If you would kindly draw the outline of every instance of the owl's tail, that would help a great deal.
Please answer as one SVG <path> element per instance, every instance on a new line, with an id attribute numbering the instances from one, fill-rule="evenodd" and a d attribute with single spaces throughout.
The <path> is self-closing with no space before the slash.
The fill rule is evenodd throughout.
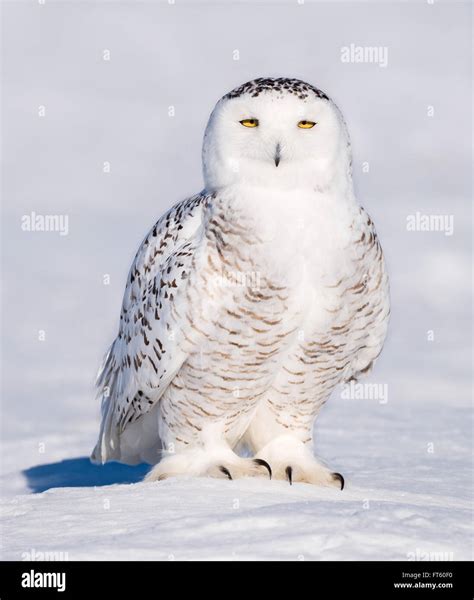
<path id="1" fill-rule="evenodd" d="M 98 464 L 102 464 L 110 460 L 120 460 L 120 444 L 118 427 L 114 421 L 115 405 L 115 399 L 117 387 L 117 372 L 114 371 L 111 358 L 113 353 L 114 344 L 112 344 L 104 358 L 96 379 L 96 386 L 101 402 L 102 419 L 98 441 L 92 453 L 91 458 L 92 462 Z"/>
<path id="2" fill-rule="evenodd" d="M 91 461 L 96 464 L 103 464 L 109 461 L 117 461 L 131 465 L 142 463 L 156 464 L 160 460 L 162 447 L 158 429 L 158 417 L 159 403 L 157 402 L 153 408 L 134 422 L 127 425 L 125 429 L 121 430 L 116 418 L 117 412 L 116 407 L 118 400 L 123 392 L 122 372 L 114 367 L 115 363 L 113 359 L 114 345 L 113 343 L 104 358 L 103 363 L 99 371 L 96 384 L 101 402 L 102 419 L 98 441 L 91 455 Z"/>

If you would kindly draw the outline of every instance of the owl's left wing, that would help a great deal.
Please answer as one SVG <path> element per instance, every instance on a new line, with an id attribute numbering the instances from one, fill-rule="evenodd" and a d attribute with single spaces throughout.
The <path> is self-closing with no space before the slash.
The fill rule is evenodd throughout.
<path id="1" fill-rule="evenodd" d="M 152 409 L 186 359 L 186 355 L 181 347 L 183 322 L 182 317 L 187 311 L 187 280 L 194 265 L 195 256 L 202 239 L 204 209 L 210 197 L 200 194 L 177 204 L 160 219 L 145 238 L 136 255 L 128 276 L 122 307 L 118 334 L 106 355 L 97 380 L 97 385 L 102 401 L 102 421 L 99 439 L 91 458 L 96 462 L 104 462 L 111 459 L 127 461 L 120 450 L 120 437 L 126 428 Z"/>
<path id="2" fill-rule="evenodd" d="M 390 311 L 390 301 L 389 282 L 384 255 L 373 221 L 363 207 L 359 207 L 358 214 L 353 223 L 353 231 L 355 236 L 353 247 L 356 254 L 352 262 L 356 267 L 354 277 L 347 286 L 346 292 L 347 300 L 352 306 L 356 307 L 356 315 L 352 335 L 346 341 L 348 350 L 353 354 L 344 377 L 346 381 L 353 380 L 370 371 L 381 352 L 386 338 Z"/>

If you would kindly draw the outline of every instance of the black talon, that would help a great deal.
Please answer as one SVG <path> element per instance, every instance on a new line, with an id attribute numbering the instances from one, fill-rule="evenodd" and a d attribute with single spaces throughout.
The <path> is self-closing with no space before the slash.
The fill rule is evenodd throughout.
<path id="1" fill-rule="evenodd" d="M 344 483 L 345 485 L 344 477 L 339 473 L 333 473 L 333 478 L 339 481 L 341 486 L 341 492 L 344 488 Z"/>
<path id="2" fill-rule="evenodd" d="M 229 480 L 231 480 L 233 479 L 230 472 L 229 471 L 225 466 L 220 466 L 219 468 L 221 472 L 227 476 Z"/>
<path id="3" fill-rule="evenodd" d="M 270 481 L 272 478 L 272 471 L 270 466 L 265 460 L 258 458 L 254 459 L 253 458 L 253 462 L 264 467 L 268 470 Z"/>
<path id="4" fill-rule="evenodd" d="M 290 484 L 291 486 L 292 484 L 292 471 L 293 471 L 291 466 L 287 466 L 285 472 L 287 476 L 288 480 Z"/>

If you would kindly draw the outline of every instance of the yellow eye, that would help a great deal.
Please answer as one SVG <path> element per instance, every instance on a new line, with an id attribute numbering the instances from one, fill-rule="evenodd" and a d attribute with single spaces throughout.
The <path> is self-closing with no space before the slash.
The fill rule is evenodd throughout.
<path id="1" fill-rule="evenodd" d="M 298 122 L 298 127 L 304 129 L 308 129 L 312 128 L 317 124 L 314 122 L 306 120 L 301 120 L 303 121 Z"/>
<path id="2" fill-rule="evenodd" d="M 252 118 L 247 118 L 249 119 L 244 119 L 240 121 L 240 122 L 243 126 L 251 128 L 256 127 L 260 124 L 259 123 L 258 119 Z"/>

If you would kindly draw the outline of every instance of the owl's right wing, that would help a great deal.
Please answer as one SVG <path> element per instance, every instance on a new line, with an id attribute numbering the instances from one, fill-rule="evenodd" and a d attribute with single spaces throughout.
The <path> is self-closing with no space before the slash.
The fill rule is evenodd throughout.
<path id="1" fill-rule="evenodd" d="M 179 344 L 181 326 L 180 315 L 186 314 L 187 306 L 186 286 L 189 275 L 194 266 L 194 258 L 203 236 L 204 209 L 210 200 L 209 196 L 200 194 L 177 204 L 162 216 L 143 241 L 136 255 L 128 276 L 120 318 L 119 332 L 107 353 L 97 379 L 98 392 L 102 399 L 102 421 L 98 442 L 91 457 L 93 461 L 102 463 L 108 460 L 121 460 L 120 437 L 126 427 L 151 410 L 187 358 Z"/>

